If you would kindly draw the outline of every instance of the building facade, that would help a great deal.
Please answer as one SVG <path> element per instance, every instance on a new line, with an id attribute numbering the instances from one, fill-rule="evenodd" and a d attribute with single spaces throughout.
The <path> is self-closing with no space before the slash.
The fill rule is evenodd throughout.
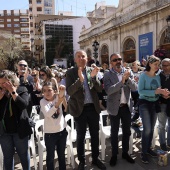
<path id="1" fill-rule="evenodd" d="M 55 21 L 44 21 L 42 25 L 42 30 L 44 37 L 43 47 L 44 55 L 44 62 L 48 65 L 54 64 L 54 60 L 59 60 L 63 58 L 68 60 L 68 65 L 69 66 L 74 64 L 73 57 L 75 53 L 80 47 L 79 42 L 78 44 L 80 33 L 84 27 L 88 28 L 92 25 L 91 24 L 89 19 L 85 17 L 79 17 L 75 18 L 72 18 Z"/>
<path id="2" fill-rule="evenodd" d="M 95 24 L 88 29 L 84 29 L 81 33 L 79 41 L 81 48 L 85 50 L 89 54 L 93 55 L 93 50 L 92 45 L 95 40 L 99 43 L 98 58 L 101 64 L 105 62 L 109 64 L 109 57 L 112 53 L 117 52 L 121 54 L 125 62 L 132 62 L 137 59 L 141 60 L 142 57 L 146 57 L 154 53 L 154 51 L 160 47 L 165 49 L 167 53 L 167 57 L 170 57 L 170 40 L 169 29 L 166 20 L 169 15 L 170 7 L 170 0 L 120 0 L 117 8 L 115 13 L 109 17 Z"/>
<path id="3" fill-rule="evenodd" d="M 0 34 L 2 34 L 1 36 L 8 39 L 9 38 L 13 35 L 22 45 L 22 48 L 25 50 L 30 51 L 30 44 L 29 27 L 29 14 L 28 10 L 1 10 L 0 13 Z M 9 33 L 4 34 L 3 30 L 4 31 L 6 31 Z"/>

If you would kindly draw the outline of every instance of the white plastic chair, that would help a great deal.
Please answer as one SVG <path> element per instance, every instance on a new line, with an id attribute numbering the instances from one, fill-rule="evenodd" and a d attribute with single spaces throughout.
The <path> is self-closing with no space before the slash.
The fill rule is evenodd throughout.
<path id="1" fill-rule="evenodd" d="M 110 124 L 109 126 L 103 126 L 103 117 L 104 115 L 108 115 L 107 111 L 105 110 L 106 111 L 102 111 L 100 114 L 100 130 L 101 146 L 101 159 L 104 160 L 105 160 L 105 156 L 106 142 L 105 143 L 106 139 L 107 137 L 108 139 L 111 135 L 111 128 Z M 131 129 L 131 134 L 129 142 L 129 154 L 132 154 L 133 146 L 133 137 L 134 131 L 135 130 Z M 119 134 L 119 136 L 122 135 L 122 128 L 119 128 L 118 136 Z"/>
<path id="2" fill-rule="evenodd" d="M 34 166 L 35 170 L 37 170 L 37 166 L 36 153 L 35 147 L 34 134 L 34 130 L 32 127 L 33 134 L 32 132 L 31 137 L 28 144 L 28 151 L 30 156 L 30 150 L 31 150 L 33 158 L 34 164 Z"/>
<path id="3" fill-rule="evenodd" d="M 42 120 L 38 120 L 36 123 L 35 128 L 36 135 L 38 142 L 38 148 L 39 162 L 39 170 L 43 170 L 43 152 L 46 151 L 46 148 L 44 140 L 44 119 L 40 119 Z M 39 131 L 39 128 L 41 128 L 41 131 Z"/>
<path id="4" fill-rule="evenodd" d="M 3 154 L 2 149 L 0 144 L 0 170 L 3 170 L 4 165 L 3 164 L 4 159 L 3 158 Z"/>
<path id="5" fill-rule="evenodd" d="M 41 119 L 36 122 L 35 128 L 36 136 L 38 141 L 38 145 L 39 161 L 39 170 L 43 170 L 43 152 L 47 150 L 46 149 L 44 138 L 44 119 Z M 71 129 L 68 128 L 70 127 L 66 127 L 66 128 L 68 132 L 67 141 L 66 140 L 67 152 L 67 158 L 69 165 L 70 163 L 70 156 L 71 158 L 71 163 L 73 168 L 75 168 L 74 157 L 72 142 L 71 135 Z M 41 131 L 39 131 L 39 128 L 41 128 Z"/>
<path id="6" fill-rule="evenodd" d="M 72 116 L 69 114 L 68 113 L 65 117 L 66 122 L 68 122 L 70 119 L 71 123 L 71 132 L 72 142 L 75 142 L 77 139 L 77 134 L 76 130 L 74 126 L 74 120 L 73 116 Z M 89 130 L 87 128 L 85 137 L 87 149 L 88 151 L 90 147 L 89 146 L 89 141 L 91 137 L 90 134 Z"/>

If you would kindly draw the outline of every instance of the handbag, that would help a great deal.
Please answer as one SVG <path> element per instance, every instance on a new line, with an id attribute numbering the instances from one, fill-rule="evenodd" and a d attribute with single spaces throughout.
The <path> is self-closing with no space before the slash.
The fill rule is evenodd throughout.
<path id="1" fill-rule="evenodd" d="M 0 122 L 0 136 L 1 136 L 6 132 L 6 128 L 4 120 L 5 115 L 6 111 L 7 105 L 9 101 L 8 101 L 5 106 L 5 108 L 2 119 Z"/>

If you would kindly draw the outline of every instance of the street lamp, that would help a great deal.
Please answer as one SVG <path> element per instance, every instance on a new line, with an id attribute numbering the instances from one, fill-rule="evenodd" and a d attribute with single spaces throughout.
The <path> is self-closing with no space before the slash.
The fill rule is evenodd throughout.
<path id="1" fill-rule="evenodd" d="M 94 54 L 93 52 L 94 56 L 94 57 L 97 61 L 98 56 L 98 52 L 99 44 L 96 40 L 93 42 L 92 48 L 93 46 Z"/>
<path id="2" fill-rule="evenodd" d="M 170 43 L 170 14 L 166 19 L 167 23 L 167 27 L 166 38 L 167 42 Z"/>

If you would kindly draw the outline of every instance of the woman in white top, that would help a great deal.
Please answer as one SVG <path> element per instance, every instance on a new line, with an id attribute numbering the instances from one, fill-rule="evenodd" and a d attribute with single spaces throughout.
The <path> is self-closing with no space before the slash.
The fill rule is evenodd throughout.
<path id="1" fill-rule="evenodd" d="M 56 87 L 52 82 L 47 82 L 43 84 L 42 91 L 44 98 L 40 100 L 41 111 L 43 112 L 44 116 L 44 124 L 45 142 L 47 154 L 46 159 L 47 170 L 54 170 L 54 162 L 55 150 L 57 151 L 59 164 L 59 170 L 66 170 L 65 155 L 66 139 L 67 137 L 66 124 L 62 111 L 61 105 L 63 101 L 64 97 L 64 93 L 65 89 L 62 87 L 60 88 L 60 92 L 58 95 Z"/>

